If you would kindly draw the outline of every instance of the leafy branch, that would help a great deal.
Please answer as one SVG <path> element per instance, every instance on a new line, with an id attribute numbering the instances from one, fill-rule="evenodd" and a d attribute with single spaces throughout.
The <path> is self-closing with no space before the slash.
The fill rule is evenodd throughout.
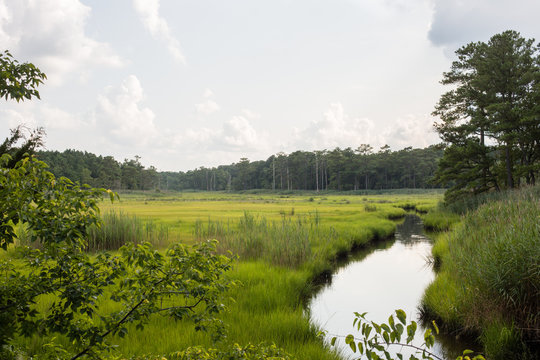
<path id="1" fill-rule="evenodd" d="M 381 359 L 392 360 L 394 359 L 388 351 L 390 346 L 398 346 L 405 348 L 413 349 L 415 353 L 410 355 L 409 360 L 417 360 L 421 359 L 432 360 L 444 360 L 429 350 L 435 345 L 435 338 L 432 329 L 426 329 L 424 336 L 424 342 L 420 347 L 412 343 L 419 325 L 414 321 L 407 323 L 406 314 L 403 310 L 399 309 L 395 311 L 396 320 L 393 315 L 390 315 L 387 323 L 378 323 L 366 319 L 366 313 L 354 312 L 355 318 L 352 325 L 361 333 L 362 338 L 358 338 L 351 334 L 344 336 L 333 336 L 331 340 L 331 345 L 335 346 L 338 338 L 344 338 L 345 344 L 347 344 L 355 354 L 357 353 L 361 356 L 365 355 L 370 360 L 376 360 Z M 471 357 L 474 352 L 470 350 L 464 350 L 462 354 L 456 360 L 485 360 L 483 356 L 479 354 Z M 439 329 L 434 321 L 432 323 L 435 334 L 439 334 Z M 399 360 L 403 360 L 403 355 L 399 353 L 395 355 Z M 420 358 L 415 355 L 421 356 Z"/>

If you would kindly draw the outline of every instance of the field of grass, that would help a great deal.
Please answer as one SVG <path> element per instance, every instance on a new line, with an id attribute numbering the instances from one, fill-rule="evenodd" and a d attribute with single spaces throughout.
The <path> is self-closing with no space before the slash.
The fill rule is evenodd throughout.
<path id="1" fill-rule="evenodd" d="M 435 262 L 440 264 L 440 272 L 435 281 L 426 289 L 422 306 L 427 318 L 436 318 L 450 330 L 478 333 L 489 359 L 524 358 L 536 358 L 537 354 L 530 354 L 525 344 L 529 344 L 529 349 L 534 349 L 540 333 L 540 201 L 540 186 L 499 194 L 465 216 L 453 231 L 439 237 L 432 250 Z"/>
<path id="2" fill-rule="evenodd" d="M 236 221 L 243 217 L 246 212 L 258 216 L 262 216 L 271 221 L 281 220 L 283 217 L 310 216 L 317 212 L 322 225 L 327 225 L 345 230 L 351 228 L 369 226 L 370 218 L 401 217 L 399 208 L 414 209 L 417 205 L 419 208 L 434 207 L 442 198 L 441 192 L 437 190 L 404 194 L 370 195 L 328 194 L 315 194 L 303 195 L 291 194 L 247 193 L 243 194 L 219 192 L 158 193 L 154 192 L 140 192 L 120 194 L 120 200 L 113 203 L 104 201 L 101 207 L 104 214 L 111 210 L 122 211 L 146 220 L 152 220 L 156 225 L 163 224 L 168 226 L 170 241 L 180 241 L 188 243 L 195 241 L 195 226 L 197 222 L 216 221 L 227 223 Z"/>
<path id="3" fill-rule="evenodd" d="M 163 248 L 169 243 L 179 241 L 189 244 L 208 238 L 217 238 L 222 241 L 221 251 L 230 251 L 240 256 L 229 276 L 242 284 L 228 293 L 226 303 L 229 310 L 220 316 L 227 327 L 226 343 L 274 343 L 299 359 L 337 359 L 338 355 L 330 350 L 317 336 L 318 329 L 309 323 L 304 310 L 305 302 L 313 292 L 317 277 L 332 270 L 337 259 L 357 247 L 369 246 L 370 241 L 390 236 L 395 230 L 395 221 L 405 214 L 405 209 L 436 206 L 441 197 L 439 193 L 427 192 L 423 194 L 357 195 L 332 194 L 320 195 L 294 195 L 203 193 L 180 193 L 174 194 L 152 193 L 120 194 L 120 200 L 112 204 L 104 200 L 101 213 L 117 221 L 111 214 L 122 214 L 128 224 L 138 223 L 148 229 L 148 224 L 159 233 L 167 232 L 167 236 L 156 242 Z M 126 337 L 113 339 L 122 357 L 136 357 L 145 354 L 166 354 L 196 345 L 208 347 L 217 346 L 208 334 L 194 331 L 191 323 L 173 321 L 164 317 L 154 316 L 142 332 L 132 328 Z M 38 353 L 43 344 L 39 339 L 22 340 L 26 346 Z M 94 239 L 96 249 L 117 247 L 117 239 L 110 247 Z M 104 300 L 103 312 L 117 305 Z"/>

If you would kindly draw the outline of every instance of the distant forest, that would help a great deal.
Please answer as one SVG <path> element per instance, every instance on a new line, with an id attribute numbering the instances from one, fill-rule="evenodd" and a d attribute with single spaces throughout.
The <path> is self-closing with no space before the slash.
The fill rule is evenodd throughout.
<path id="1" fill-rule="evenodd" d="M 56 151 L 39 151 L 36 156 L 48 164 L 52 173 L 58 177 L 63 176 L 82 184 L 119 190 L 155 190 L 172 191 L 193 190 L 216 191 L 230 190 L 237 191 L 257 189 L 280 190 L 336 190 L 341 191 L 439 187 L 429 183 L 436 170 L 438 160 L 442 157 L 443 151 L 439 146 L 431 146 L 424 149 L 414 149 L 410 147 L 397 151 L 391 151 L 387 145 L 375 153 L 370 145 L 363 144 L 355 150 L 350 148 L 318 151 L 296 151 L 289 154 L 281 153 L 271 156 L 266 160 L 252 162 L 245 158 L 240 159 L 237 163 L 208 168 L 204 167 L 184 172 L 161 172 L 152 166 L 146 168 L 140 162 L 140 157 L 119 162 L 111 156 L 97 156 L 92 153 L 74 150 Z"/>

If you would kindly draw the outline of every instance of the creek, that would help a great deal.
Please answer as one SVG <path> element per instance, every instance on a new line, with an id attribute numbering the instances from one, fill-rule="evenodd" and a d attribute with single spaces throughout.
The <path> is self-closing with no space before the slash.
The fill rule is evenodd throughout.
<path id="1" fill-rule="evenodd" d="M 425 235 L 421 220 L 418 216 L 410 214 L 397 227 L 395 235 L 392 239 L 377 242 L 374 246 L 354 253 L 337 269 L 328 281 L 313 297 L 308 305 L 310 320 L 327 332 L 327 341 L 337 335 L 343 336 L 351 333 L 358 339 L 362 336 L 353 326 L 354 312 L 367 312 L 366 318 L 379 323 L 388 321 L 388 317 L 397 309 L 402 309 L 406 312 L 408 321 L 413 320 L 419 322 L 414 345 L 422 345 L 424 330 L 419 319 L 418 307 L 425 289 L 433 279 L 435 275 L 427 260 L 430 254 L 433 241 Z M 457 343 L 454 338 L 443 337 L 439 336 L 432 352 L 442 358 L 455 358 L 466 345 Z M 341 337 L 336 343 L 344 358 L 352 358 L 353 353 Z M 394 354 L 400 351 L 407 359 L 412 352 L 398 346 L 391 346 L 388 351 Z"/>

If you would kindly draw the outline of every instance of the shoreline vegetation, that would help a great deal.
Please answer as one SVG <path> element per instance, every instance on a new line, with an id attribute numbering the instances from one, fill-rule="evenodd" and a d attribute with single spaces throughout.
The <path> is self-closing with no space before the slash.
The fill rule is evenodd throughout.
<path id="1" fill-rule="evenodd" d="M 534 359 L 539 355 L 540 321 L 540 311 L 538 299 L 540 299 L 540 185 L 482 195 L 461 200 L 442 210 L 438 209 L 432 214 L 432 218 L 444 217 L 449 211 L 454 218 L 461 212 L 461 221 L 456 221 L 450 226 L 451 230 L 440 235 L 432 248 L 433 264 L 438 273 L 435 280 L 426 290 L 420 307 L 425 320 L 435 320 L 446 332 L 461 336 L 477 337 L 482 345 L 487 358 L 496 360 L 509 358 Z"/>
<path id="2" fill-rule="evenodd" d="M 162 249 L 173 242 L 197 242 L 210 238 L 219 239 L 222 254 L 230 251 L 239 257 L 228 276 L 242 285 L 228 292 L 228 311 L 220 317 L 227 326 L 227 340 L 215 344 L 208 333 L 194 331 L 191 323 L 153 316 L 142 333 L 131 326 L 125 337 L 112 339 L 118 346 L 119 355 L 129 358 L 172 354 L 179 350 L 196 346 L 225 349 L 233 343 L 275 345 L 298 359 L 339 359 L 339 355 L 321 341 L 317 335 L 319 331 L 305 316 L 305 302 L 323 278 L 330 276 L 337 261 L 355 249 L 369 247 L 375 241 L 391 236 L 395 230 L 395 220 L 414 210 L 423 220 L 426 229 L 440 231 L 432 250 L 433 264 L 438 273 L 436 280 L 427 288 L 421 305 L 425 320 L 436 320 L 443 331 L 459 336 L 478 336 L 489 359 L 500 359 L 519 353 L 526 359 L 532 352 L 523 344 L 538 336 L 538 317 L 525 316 L 539 312 L 534 309 L 535 287 L 538 282 L 538 229 L 540 186 L 513 191 L 487 194 L 448 206 L 441 205 L 442 193 L 435 191 L 388 192 L 384 195 L 352 195 L 345 193 L 316 194 L 303 192 L 273 195 L 266 192 L 234 193 L 196 192 L 178 193 L 131 192 L 120 195 L 120 201 L 113 204 L 101 203 L 104 225 L 100 230 L 102 238 L 92 231 L 94 251 L 114 251 L 123 243 L 153 239 L 154 245 Z M 494 277 L 502 271 L 513 273 L 513 279 L 530 279 L 527 286 L 509 282 L 504 289 L 509 294 L 517 287 L 523 290 L 521 296 L 527 303 L 509 310 L 509 304 L 517 300 L 508 298 L 500 303 L 494 301 L 501 289 L 494 289 L 484 282 L 481 286 L 469 282 L 485 279 L 485 270 Z M 28 339 L 19 338 L 18 345 L 37 355 L 44 344 L 38 335 Z M 503 234 L 496 245 L 484 240 L 494 234 Z M 524 252 L 529 255 L 527 266 L 516 266 Z M 498 257 L 511 266 L 505 270 L 492 260 Z M 111 235 L 119 228 L 131 230 L 121 232 L 123 237 L 115 238 Z M 51 299 L 43 299 L 38 306 L 44 308 Z M 522 333 L 523 328 L 535 329 L 536 333 Z M 113 305 L 102 304 L 105 312 Z M 511 248 L 502 246 L 510 239 Z M 514 254 L 513 262 L 504 255 Z M 530 233 L 515 232 L 523 228 Z M 457 276 L 469 276 L 466 281 Z M 470 288 L 482 289 L 475 293 Z M 524 275 L 524 268 L 531 271 Z"/>
<path id="3" fill-rule="evenodd" d="M 229 305 L 229 311 L 221 318 L 228 326 L 229 331 L 228 338 L 239 343 L 274 343 L 298 359 L 339 359 L 338 355 L 318 338 L 319 329 L 310 323 L 305 314 L 305 303 L 317 286 L 318 282 L 332 273 L 335 261 L 355 248 L 370 246 L 370 242 L 391 236 L 395 230 L 395 222 L 391 220 L 404 216 L 406 211 L 401 208 L 415 203 L 409 195 L 399 195 L 391 201 L 380 196 L 371 197 L 347 196 L 342 194 L 316 196 L 287 194 L 279 196 L 253 194 L 251 198 L 245 194 L 231 203 L 227 198 L 234 198 L 239 194 L 216 194 L 201 193 L 188 195 L 187 204 L 196 203 L 194 196 L 213 196 L 205 201 L 204 206 L 213 210 L 211 218 L 194 220 L 193 236 L 197 241 L 212 238 L 219 239 L 222 252 L 231 251 L 240 257 L 229 276 L 243 284 L 229 293 L 233 300 Z M 195 344 L 205 347 L 216 346 L 206 334 L 189 330 L 186 324 L 177 323 L 163 328 L 157 327 L 150 331 L 166 334 L 172 331 L 189 334 L 180 344 L 159 346 L 173 350 Z M 135 355 L 153 348 L 154 344 L 138 344 L 139 349 L 132 349 L 133 339 L 126 338 L 119 341 L 120 348 L 129 349 L 129 355 Z M 417 203 L 435 203 L 440 197 L 431 195 L 423 199 L 418 199 Z M 306 211 L 315 207 L 317 211 Z M 153 204 L 146 200 L 147 206 Z"/>
<path id="4" fill-rule="evenodd" d="M 395 221 L 417 206 L 427 208 L 434 207 L 441 197 L 440 193 L 427 191 L 422 194 L 375 195 L 320 194 L 316 195 L 262 195 L 199 193 L 160 194 L 151 200 L 148 193 L 125 194 L 114 204 L 102 203 L 103 217 L 115 220 L 102 226 L 101 232 L 108 234 L 108 227 L 142 227 L 146 229 L 157 229 L 157 233 L 167 233 L 169 243 L 190 237 L 193 242 L 216 237 L 221 243 L 221 252 L 231 251 L 239 256 L 228 276 L 240 282 L 240 286 L 229 291 L 228 310 L 221 318 L 228 328 L 227 340 L 220 344 L 215 344 L 207 333 L 194 331 L 192 324 L 170 320 L 159 316 L 153 316 L 142 334 L 132 326 L 125 337 L 111 339 L 118 346 L 119 354 L 126 357 L 140 357 L 144 354 L 166 354 L 197 345 L 207 348 L 228 346 L 231 341 L 241 344 L 275 344 L 298 359 L 339 359 L 338 355 L 317 337 L 319 330 L 311 324 L 305 315 L 305 302 L 313 292 L 320 280 L 331 274 L 336 261 L 356 248 L 369 247 L 371 242 L 391 236 L 395 230 Z M 19 340 L 22 347 L 38 354 L 43 344 L 38 337 Z M 115 249 L 123 241 L 132 241 L 128 236 L 122 240 L 107 240 L 113 244 L 100 244 L 94 239 L 95 249 Z M 110 306 L 106 300 L 102 307 L 107 312 Z M 145 230 L 134 233 L 147 238 Z M 164 248 L 164 242 L 155 244 Z"/>

